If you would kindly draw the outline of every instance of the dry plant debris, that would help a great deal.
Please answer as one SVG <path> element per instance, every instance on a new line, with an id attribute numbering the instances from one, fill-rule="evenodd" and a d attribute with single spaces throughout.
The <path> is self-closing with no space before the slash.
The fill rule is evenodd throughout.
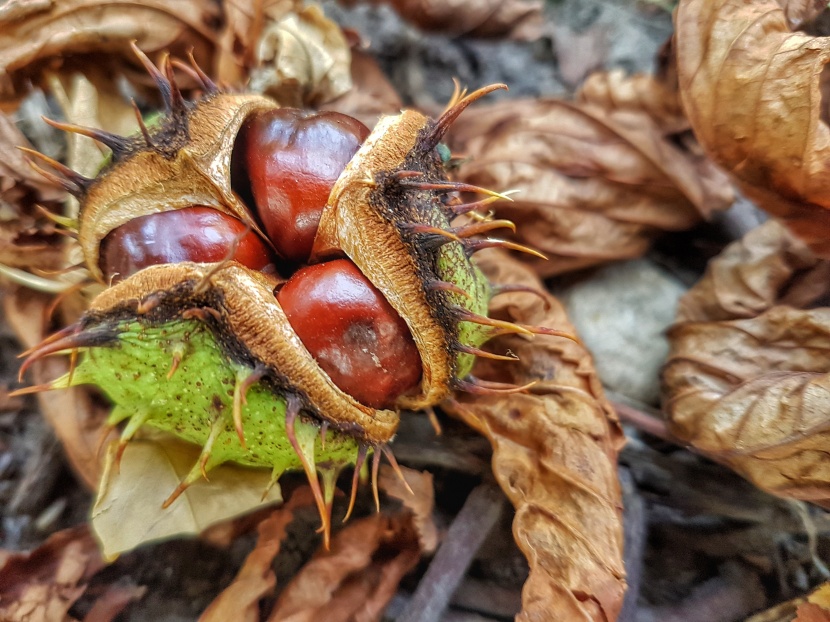
<path id="1" fill-rule="evenodd" d="M 681 302 L 663 375 L 667 438 L 681 441 L 773 494 L 830 508 L 827 427 L 830 337 L 828 211 L 824 164 L 829 132 L 823 98 L 828 40 L 795 31 L 827 6 L 821 1 L 679 0 L 674 46 L 656 76 L 601 72 L 588 77 L 571 99 L 521 99 L 472 108 L 454 127 L 449 142 L 460 155 L 457 179 L 501 191 L 520 189 L 511 202 L 495 203 L 497 216 L 517 223 L 516 241 L 545 251 L 550 261 L 486 251 L 479 261 L 494 284 L 516 283 L 543 292 L 516 291 L 493 300 L 491 317 L 571 330 L 566 314 L 538 280 L 611 261 L 642 256 L 663 233 L 690 230 L 733 204 L 734 194 L 723 165 L 748 197 L 792 228 L 772 220 L 723 250 Z M 128 446 L 114 478 L 102 474 L 108 406 L 84 388 L 38 396 L 40 405 L 78 479 L 101 492 L 91 518 L 104 543 L 103 555 L 129 560 L 160 538 L 198 533 L 224 556 L 256 530 L 257 538 L 200 610 L 201 620 L 380 620 L 396 594 L 415 592 L 402 619 L 421 620 L 446 608 L 455 590 L 487 590 L 488 581 L 472 582 L 493 533 L 471 533 L 471 527 L 500 528 L 501 503 L 471 519 L 468 512 L 497 491 L 481 467 L 491 458 L 494 478 L 513 507 L 513 538 L 526 560 L 512 581 L 523 590 L 517 620 L 614 621 L 637 608 L 624 609 L 623 508 L 616 466 L 624 435 L 584 346 L 542 336 L 502 335 L 487 348 L 518 355 L 520 362 L 479 361 L 475 374 L 487 381 L 534 385 L 522 394 L 453 397 L 437 413 L 448 431 L 423 453 L 399 440 L 410 464 L 429 470 L 400 469 L 410 493 L 392 469 L 380 469 L 380 513 L 362 492 L 353 519 L 334 533 L 330 550 L 324 550 L 305 515 L 314 502 L 307 487 L 289 488 L 282 506 L 279 487 L 262 498 L 270 474 L 232 466 L 211 471 L 210 484 L 189 489 L 175 513 L 160 505 L 194 460 L 192 447 L 150 434 Z M 185 0 L 174 9 L 153 0 L 68 0 L 64 2 L 10 0 L 0 10 L 0 261 L 12 279 L 39 286 L 40 293 L 3 281 L 4 316 L 26 349 L 79 316 L 87 303 L 87 294 L 47 295 L 73 283 L 51 273 L 72 263 L 73 242 L 60 236 L 38 206 L 72 217 L 73 203 L 31 169 L 16 147 L 38 142 L 19 130 L 19 106 L 33 87 L 48 90 L 66 120 L 127 134 L 137 127 L 126 93 L 149 112 L 157 106 L 128 44 L 133 40 L 152 57 L 194 55 L 213 77 L 232 87 L 268 93 L 285 105 L 335 109 L 372 124 L 404 103 L 358 35 L 342 30 L 317 7 L 297 0 Z M 29 554 L 0 549 L 0 617 L 14 621 L 112 620 L 147 603 L 152 588 L 110 580 L 106 562 L 86 525 L 58 531 Z M 464 37 L 536 41 L 546 30 L 541 1 L 387 0 L 401 16 L 419 28 Z M 700 619 L 763 607 L 757 574 L 741 571 L 694 587 L 680 606 L 652 606 L 654 619 Z M 697 548 L 763 566 L 762 546 L 718 533 Z M 826 586 L 790 606 L 779 622 L 827 622 L 830 618 Z M 97 173 L 101 150 L 84 137 L 70 140 L 62 161 L 88 175 Z M 813 522 L 802 504 L 804 524 L 787 532 L 807 535 L 807 554 L 820 571 L 826 521 Z M 763 505 L 761 492 L 746 503 L 711 496 L 714 509 L 760 530 L 750 513 Z M 56 358 L 36 364 L 32 381 L 44 383 L 68 370 L 68 361 Z M 691 509 L 709 493 L 684 482 L 669 502 Z M 673 460 L 637 438 L 633 446 L 657 471 Z M 506 575 L 496 575 L 491 592 L 510 591 Z M 444 415 L 451 414 L 487 439 L 474 437 Z M 181 85 L 190 94 L 199 90 L 185 75 Z M 423 412 L 412 426 L 429 427 Z M 8 399 L 3 412 L 20 406 Z"/>
<path id="2" fill-rule="evenodd" d="M 475 108 L 459 120 L 450 138 L 454 148 L 471 159 L 460 168 L 459 177 L 465 181 L 501 190 L 518 189 L 512 202 L 498 204 L 498 214 L 517 223 L 517 240 L 546 252 L 550 260 L 533 263 L 539 274 L 546 277 L 610 261 L 641 256 L 660 232 L 688 229 L 713 212 L 730 206 L 734 197 L 726 176 L 700 154 L 688 135 L 683 143 L 684 129 L 677 92 L 651 75 L 624 78 L 618 73 L 591 77 L 575 101 L 544 99 L 512 101 Z"/>
<path id="3" fill-rule="evenodd" d="M 784 0 L 745 2 L 738 0 L 681 0 L 676 16 L 677 29 L 675 43 L 681 96 L 692 127 L 708 155 L 736 177 L 743 192 L 759 206 L 782 219 L 820 255 L 830 256 L 830 217 L 827 188 L 830 181 L 826 164 L 830 133 L 825 102 L 825 67 L 830 57 L 830 40 L 793 31 L 794 27 L 816 16 L 827 5 L 820 1 L 788 2 Z"/>
<path id="4" fill-rule="evenodd" d="M 736 469 L 758 486 L 773 493 L 828 506 L 830 502 L 830 474 L 824 450 L 828 442 L 827 419 L 830 408 L 828 377 L 830 334 L 830 308 L 806 308 L 826 294 L 828 261 L 817 259 L 805 245 L 780 224 L 772 220 L 731 245 L 711 263 L 705 277 L 681 300 L 677 324 L 670 330 L 671 351 L 663 373 L 664 405 L 673 433 L 707 455 Z"/>

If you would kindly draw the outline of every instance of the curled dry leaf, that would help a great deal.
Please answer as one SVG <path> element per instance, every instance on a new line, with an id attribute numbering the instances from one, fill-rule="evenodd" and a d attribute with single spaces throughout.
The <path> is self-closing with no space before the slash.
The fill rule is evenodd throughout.
<path id="1" fill-rule="evenodd" d="M 51 271 L 62 265 L 64 254 L 51 223 L 36 211 L 36 205 L 48 205 L 55 206 L 64 194 L 47 183 L 30 167 L 18 147 L 32 148 L 30 144 L 17 127 L 12 118 L 0 112 L 0 264 L 15 268 L 37 268 Z"/>
<path id="2" fill-rule="evenodd" d="M 225 622 L 232 620 L 243 622 L 258 622 L 260 618 L 259 600 L 272 592 L 277 580 L 272 569 L 272 562 L 279 552 L 286 533 L 286 529 L 293 519 L 295 509 L 313 504 L 314 500 L 309 487 L 303 487 L 294 492 L 288 502 L 276 509 L 258 525 L 258 539 L 254 548 L 248 555 L 232 583 L 219 594 L 199 618 L 199 622 Z"/>
<path id="3" fill-rule="evenodd" d="M 781 218 L 819 254 L 830 257 L 830 134 L 825 97 L 827 74 L 825 68 L 830 56 L 830 39 L 791 31 L 791 22 L 810 16 L 819 3 L 770 0 L 681 0 L 676 15 L 676 35 L 679 82 L 683 103 L 696 136 L 713 159 L 737 177 L 745 194 L 763 208 Z"/>
<path id="4" fill-rule="evenodd" d="M 210 473 L 210 486 L 193 486 L 187 489 L 167 509 L 161 506 L 189 472 L 200 456 L 200 447 L 168 437 L 160 436 L 151 440 L 132 440 L 125 450 L 119 468 L 102 476 L 96 503 L 92 513 L 92 524 L 105 556 L 112 558 L 122 552 L 131 550 L 143 543 L 173 536 L 198 534 L 210 526 L 269 504 L 281 501 L 279 485 L 269 489 L 270 474 L 267 470 L 246 468 L 230 464 L 215 468 Z"/>
<path id="5" fill-rule="evenodd" d="M 520 40 L 535 40 L 540 36 L 543 23 L 542 2 L 535 0 L 385 0 L 405 19 L 424 30 L 442 32 L 457 36 L 462 35 L 478 37 L 508 37 Z"/>
<path id="6" fill-rule="evenodd" d="M 589 353 L 581 346 L 563 338 L 537 337 L 532 340 L 513 335 L 494 340 L 495 352 L 513 351 L 521 361 L 511 364 L 483 362 L 473 371 L 488 380 L 521 384 L 536 381 L 532 389 L 524 394 L 469 397 L 446 407 L 489 438 L 493 448 L 493 470 L 500 485 L 517 510 L 512 531 L 530 564 L 530 574 L 523 590 L 523 610 L 516 620 L 608 621 L 617 619 L 626 587 L 622 556 L 621 498 L 616 472 L 616 457 L 624 439 L 614 413 L 604 396 Z M 559 302 L 546 294 L 543 299 L 526 293 L 497 296 L 491 306 L 491 316 L 573 331 Z M 543 287 L 527 267 L 501 253 L 481 253 L 479 263 L 492 282 Z"/>
<path id="7" fill-rule="evenodd" d="M 827 293 L 828 262 L 818 260 L 779 224 L 770 222 L 729 247 L 711 265 L 705 277 L 680 302 L 679 321 L 669 332 L 671 351 L 663 371 L 664 405 L 672 432 L 704 454 L 735 469 L 758 486 L 774 494 L 808 500 L 830 508 L 830 471 L 826 458 L 830 404 L 830 308 L 801 309 L 781 303 L 810 304 L 815 296 Z"/>
<path id="8" fill-rule="evenodd" d="M 76 55 L 94 54 L 93 66 L 112 61 L 135 65 L 135 57 L 128 45 L 133 39 L 148 54 L 164 49 L 173 48 L 183 52 L 194 45 L 198 55 L 216 37 L 212 26 L 218 19 L 216 4 L 197 0 L 182 0 L 172 3 L 161 0 L 144 0 L 140 3 L 132 0 L 68 0 L 45 2 L 33 2 L 25 0 L 9 0 L 0 9 L 0 105 L 13 106 L 25 92 L 29 81 L 37 81 L 43 69 L 53 62 L 60 63 L 64 69 Z"/>
<path id="9" fill-rule="evenodd" d="M 217 60 L 218 79 L 233 84 L 247 82 L 251 90 L 268 94 L 285 106 L 316 106 L 341 96 L 351 88 L 350 51 L 345 37 L 337 24 L 327 18 L 318 6 L 303 7 L 301 2 L 272 0 L 262 3 L 244 3 L 236 1 L 227 4 L 227 23 L 221 37 Z"/>
<path id="10" fill-rule="evenodd" d="M 10 622 L 48 622 L 67 619 L 67 612 L 77 599 L 84 593 L 89 579 L 105 565 L 94 539 L 85 525 L 64 530 L 51 535 L 40 547 L 29 553 L 11 553 L 4 557 L 0 567 L 0 619 Z"/>
<path id="11" fill-rule="evenodd" d="M 797 237 L 777 221 L 771 220 L 746 234 L 743 239 L 731 244 L 716 258 L 710 262 L 705 275 L 680 301 L 677 314 L 677 322 L 699 322 L 727 320 L 754 317 L 778 304 L 785 304 L 799 308 L 809 306 L 815 299 L 828 294 L 827 284 L 830 279 L 830 261 L 820 259 Z"/>
<path id="12" fill-rule="evenodd" d="M 687 229 L 714 210 L 728 208 L 734 197 L 727 178 L 691 146 L 680 145 L 676 114 L 666 114 L 676 108 L 676 98 L 656 80 L 641 76 L 624 80 L 615 75 L 605 79 L 594 77 L 579 102 L 550 99 L 509 101 L 468 111 L 455 124 L 451 140 L 453 148 L 471 157 L 459 170 L 461 180 L 497 190 L 519 189 L 512 203 L 499 203 L 498 214 L 517 223 L 519 240 L 547 254 L 552 261 L 538 261 L 533 265 L 543 277 L 614 260 L 636 257 L 644 253 L 653 238 L 662 231 Z"/>
<path id="13" fill-rule="evenodd" d="M 408 487 L 407 488 L 392 468 L 385 465 L 380 470 L 379 487 L 388 495 L 397 499 L 412 513 L 413 523 L 417 531 L 421 550 L 425 553 L 433 553 L 437 547 L 439 538 L 437 528 L 433 520 L 434 497 L 433 476 L 427 471 L 422 472 L 405 467 L 399 467 Z"/>
<path id="14" fill-rule="evenodd" d="M 395 515 L 376 514 L 351 523 L 333 537 L 330 552 L 320 551 L 296 575 L 281 594 L 269 618 L 269 622 L 315 622 L 319 620 L 330 622 L 371 621 L 380 620 L 382 613 L 395 593 L 402 577 L 417 564 L 421 554 L 416 531 L 409 512 Z"/>

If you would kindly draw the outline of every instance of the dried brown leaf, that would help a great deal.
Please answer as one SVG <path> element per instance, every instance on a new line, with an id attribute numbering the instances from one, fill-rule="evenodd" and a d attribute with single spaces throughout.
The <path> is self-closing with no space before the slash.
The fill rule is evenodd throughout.
<path id="1" fill-rule="evenodd" d="M 374 127 L 381 115 L 388 114 L 397 114 L 403 107 L 403 103 L 394 88 L 388 80 L 378 64 L 371 55 L 353 46 L 351 53 L 351 77 L 353 86 L 347 93 L 321 107 L 326 110 L 334 110 L 357 118 L 369 127 Z"/>
<path id="2" fill-rule="evenodd" d="M 269 622 L 369 622 L 379 620 L 389 601 L 395 593 L 402 577 L 416 565 L 421 555 L 416 532 L 409 513 L 390 516 L 378 514 L 353 522 L 333 536 L 330 552 L 320 551 L 302 568 L 281 594 L 269 618 Z"/>
<path id="3" fill-rule="evenodd" d="M 705 275 L 679 302 L 677 322 L 699 321 L 719 321 L 754 317 L 778 304 L 786 304 L 796 307 L 806 307 L 816 299 L 827 294 L 830 277 L 830 262 L 817 258 L 803 242 L 777 221 L 771 220 L 751 231 L 742 239 L 731 244 L 717 257 L 710 262 Z"/>
<path id="4" fill-rule="evenodd" d="M 10 553 L 3 556 L 0 572 L 0 619 L 10 622 L 53 622 L 67 619 L 67 611 L 84 592 L 89 579 L 105 565 L 96 543 L 85 525 L 64 530 L 51 535 L 40 547 L 29 553 Z"/>
<path id="5" fill-rule="evenodd" d="M 159 437 L 152 440 L 132 440 L 124 453 L 118 472 L 102 479 L 92 517 L 92 524 L 105 555 L 109 558 L 147 542 L 184 534 L 198 534 L 211 525 L 281 500 L 279 486 L 274 486 L 263 499 L 263 493 L 268 487 L 270 474 L 267 470 L 246 468 L 229 464 L 210 470 L 210 485 L 194 485 L 185 490 L 175 502 L 166 509 L 161 505 L 199 460 L 200 447 L 167 437 Z"/>
<path id="6" fill-rule="evenodd" d="M 240 84 L 246 81 L 251 90 L 268 94 L 285 106 L 315 106 L 332 100 L 346 93 L 351 87 L 349 46 L 339 26 L 325 16 L 320 8 L 315 5 L 304 7 L 302 1 L 270 0 L 253 5 L 236 1 L 228 3 L 226 10 L 228 19 L 222 35 L 217 60 L 218 79 L 233 84 Z"/>
<path id="7" fill-rule="evenodd" d="M 512 203 L 502 202 L 497 205 L 498 214 L 517 223 L 519 240 L 547 254 L 552 260 L 533 264 L 539 274 L 548 276 L 613 260 L 636 257 L 644 253 L 653 238 L 662 231 L 689 229 L 705 215 L 729 205 L 734 198 L 726 176 L 696 152 L 693 145 L 682 146 L 675 132 L 677 123 L 675 98 L 655 80 L 641 76 L 624 80 L 615 76 L 593 78 L 579 102 L 569 102 L 553 99 L 509 101 L 468 111 L 456 122 L 451 139 L 452 147 L 473 159 L 460 167 L 461 180 L 500 191 L 519 189 Z M 664 128 L 659 123 L 669 121 L 672 127 Z"/>
<path id="8" fill-rule="evenodd" d="M 464 35 L 476 37 L 508 37 L 520 40 L 535 40 L 541 35 L 543 22 L 542 2 L 534 0 L 384 0 L 389 4 L 405 19 L 424 30 L 441 32 L 457 36 Z"/>
<path id="9" fill-rule="evenodd" d="M 512 351 L 521 361 L 509 364 L 484 361 L 474 369 L 477 376 L 496 381 L 517 383 L 538 382 L 527 394 L 468 397 L 449 409 L 487 437 L 493 446 L 493 470 L 499 483 L 515 507 L 514 537 L 530 563 L 530 575 L 523 589 L 523 610 L 516 620 L 609 621 L 617 618 L 626 586 L 622 558 L 621 498 L 616 472 L 616 456 L 624 439 L 613 410 L 605 399 L 589 353 L 582 346 L 563 338 L 537 337 L 531 340 L 513 335 L 493 340 L 495 352 Z M 492 316 L 573 331 L 559 302 L 546 294 L 544 300 L 527 293 L 496 296 L 491 306 Z M 526 266 L 502 253 L 480 253 L 477 257 L 488 278 L 495 283 L 519 283 L 538 288 L 543 287 Z"/>
<path id="10" fill-rule="evenodd" d="M 100 478 L 99 448 L 102 441 L 102 427 L 109 410 L 93 400 L 91 392 L 83 387 L 65 390 L 40 393 L 38 399 L 41 410 L 61 442 L 74 471 L 91 490 L 96 488 Z M 41 342 L 48 333 L 46 311 L 50 305 L 50 297 L 22 288 L 7 291 L 3 301 L 5 319 L 15 332 L 24 347 L 29 348 Z M 45 384 L 68 372 L 68 360 L 62 357 L 52 357 L 39 362 L 32 367 L 31 377 L 34 385 Z"/>
<path id="11" fill-rule="evenodd" d="M 828 505 L 830 501 L 830 475 L 824 450 L 828 442 L 830 339 L 830 308 L 801 309 L 828 294 L 829 261 L 821 260 L 781 224 L 771 220 L 728 247 L 710 263 L 707 273 L 680 301 L 677 322 L 669 332 L 670 353 L 663 371 L 664 406 L 672 432 L 697 450 L 737 470 L 756 485 L 772 493 Z"/>
<path id="12" fill-rule="evenodd" d="M 412 514 L 413 523 L 418 533 L 421 550 L 425 553 L 433 553 L 437 547 L 439 537 L 437 528 L 433 520 L 434 497 L 433 476 L 427 471 L 422 472 L 404 467 L 399 467 L 406 482 L 406 486 L 392 468 L 385 465 L 381 468 L 378 487 L 388 495 L 401 501 Z"/>
<path id="13" fill-rule="evenodd" d="M 295 508 L 313 505 L 314 501 L 308 486 L 295 491 L 288 502 L 275 510 L 258 525 L 258 539 L 255 547 L 248 555 L 233 582 L 217 596 L 199 618 L 199 622 L 225 622 L 229 620 L 236 620 L 240 622 L 258 622 L 260 618 L 259 601 L 273 590 L 276 583 L 276 578 L 272 569 L 272 562 L 278 554 L 288 526 L 293 519 Z"/>
<path id="14" fill-rule="evenodd" d="M 37 205 L 54 205 L 63 197 L 63 191 L 53 187 L 29 165 L 18 147 L 31 148 L 31 144 L 23 135 L 10 117 L 0 112 L 0 264 L 14 268 L 35 268 L 45 270 L 54 270 L 63 264 L 64 258 L 63 248 L 54 232 L 54 225 L 35 210 Z"/>
<path id="15" fill-rule="evenodd" d="M 828 72 L 824 69 L 830 57 L 830 39 L 791 31 L 791 21 L 811 16 L 820 3 L 767 0 L 748 2 L 741 0 L 681 0 L 676 15 L 676 41 L 679 80 L 683 103 L 696 135 L 709 155 L 738 179 L 745 194 L 764 209 L 780 217 L 820 255 L 830 257 L 830 167 L 826 166 L 830 155 L 830 136 L 825 98 Z"/>
<path id="16" fill-rule="evenodd" d="M 135 58 L 128 45 L 133 39 L 147 54 L 171 47 L 183 51 L 194 44 L 200 50 L 215 39 L 213 25 L 218 17 L 216 4 L 197 0 L 183 0 L 173 3 L 157 0 L 145 0 L 139 3 L 129 0 L 63 0 L 59 2 L 34 2 L 23 0 L 9 0 L 0 10 L 0 105 L 12 105 L 26 92 L 29 79 L 37 82 L 43 69 L 57 61 L 65 68 L 77 55 L 90 55 L 94 66 L 116 62 L 135 65 Z"/>

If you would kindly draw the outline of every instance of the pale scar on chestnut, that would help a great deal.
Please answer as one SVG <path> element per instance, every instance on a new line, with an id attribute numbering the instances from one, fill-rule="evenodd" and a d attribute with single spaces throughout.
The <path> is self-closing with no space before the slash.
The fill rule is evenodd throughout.
<path id="1" fill-rule="evenodd" d="M 183 70 L 199 80 L 203 96 L 187 103 L 178 90 L 169 56 L 157 67 L 135 48 L 165 101 L 166 116 L 149 128 L 137 111 L 140 132 L 131 138 L 53 121 L 58 128 L 92 137 L 112 150 L 110 160 L 92 180 L 37 152 L 27 151 L 37 169 L 79 199 L 78 240 L 91 277 L 108 284 L 79 322 L 56 333 L 28 352 L 20 374 L 45 355 L 72 353 L 72 370 L 64 377 L 21 393 L 94 383 L 114 402 L 110 425 L 123 424 L 118 450 L 108 453 L 116 463 L 129 440 L 146 424 L 202 446 L 202 455 L 165 505 L 220 464 L 229 461 L 272 469 L 272 486 L 286 470 L 304 470 L 313 489 L 328 545 L 335 482 L 342 469 L 354 467 L 348 515 L 353 510 L 360 469 L 372 453 L 372 489 L 378 502 L 377 473 L 382 454 L 398 469 L 389 445 L 397 430 L 400 409 L 428 409 L 451 397 L 454 391 L 507 394 L 532 388 L 483 381 L 469 375 L 476 356 L 512 361 L 516 358 L 481 349 L 491 337 L 506 333 L 574 337 L 556 330 L 487 318 L 490 297 L 509 291 L 534 291 L 512 286 L 492 287 L 471 258 L 477 249 L 498 246 L 532 253 L 536 251 L 488 235 L 513 224 L 478 211 L 506 195 L 449 180 L 447 170 L 448 151 L 439 141 L 465 107 L 502 85 L 493 85 L 467 95 L 460 91 L 437 121 L 411 110 L 381 118 L 372 132 L 346 115 L 289 110 L 260 95 L 222 93 L 195 63 Z M 484 196 L 465 204 L 459 193 Z"/>

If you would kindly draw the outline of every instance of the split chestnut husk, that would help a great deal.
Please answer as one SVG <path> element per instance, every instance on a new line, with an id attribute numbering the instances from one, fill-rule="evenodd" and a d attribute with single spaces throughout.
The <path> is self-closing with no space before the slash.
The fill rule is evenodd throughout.
<path id="1" fill-rule="evenodd" d="M 370 134 L 358 121 L 332 113 L 317 115 L 285 108 L 262 96 L 221 93 L 197 66 L 188 71 L 202 81 L 204 97 L 190 104 L 178 92 L 169 58 L 159 70 L 136 49 L 166 101 L 167 117 L 129 138 L 51 121 L 58 127 L 90 136 L 109 147 L 113 155 L 95 179 L 87 179 L 46 157 L 30 151 L 47 176 L 77 196 L 81 205 L 77 235 L 91 276 L 109 285 L 80 320 L 30 351 L 22 371 L 44 356 L 68 351 L 76 364 L 65 377 L 27 392 L 87 384 L 98 385 L 114 403 L 110 424 L 125 423 L 114 460 L 143 425 L 159 428 L 202 447 L 201 457 L 165 505 L 219 464 L 229 461 L 272 469 L 272 486 L 284 471 L 304 469 L 314 490 L 327 543 L 334 484 L 341 469 L 354 465 L 350 513 L 363 460 L 373 453 L 372 480 L 377 500 L 377 468 L 382 453 L 396 466 L 388 444 L 396 433 L 400 408 L 419 409 L 438 405 L 457 389 L 477 393 L 511 393 L 529 388 L 479 381 L 469 375 L 476 356 L 512 359 L 480 349 L 489 338 L 502 333 L 565 335 L 554 330 L 488 319 L 488 300 L 505 289 L 493 289 L 471 258 L 476 249 L 499 246 L 534 252 L 503 240 L 480 236 L 512 224 L 475 211 L 504 195 L 448 180 L 448 155 L 440 142 L 449 125 L 471 103 L 500 85 L 457 96 L 437 121 L 411 110 L 381 119 Z M 462 204 L 458 192 L 483 194 L 484 199 Z M 335 284 L 312 288 L 313 279 Z M 452 222 L 469 213 L 466 225 Z"/>

